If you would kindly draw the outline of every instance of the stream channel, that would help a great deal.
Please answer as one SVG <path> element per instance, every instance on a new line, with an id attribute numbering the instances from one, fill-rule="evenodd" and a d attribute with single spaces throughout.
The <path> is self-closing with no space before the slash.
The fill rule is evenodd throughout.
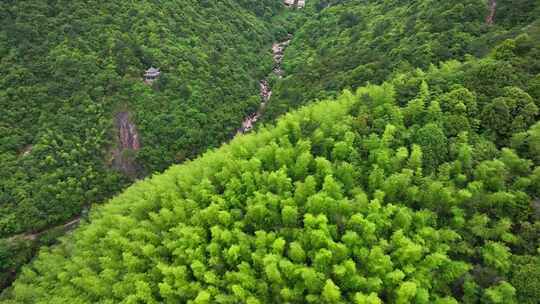
<path id="1" fill-rule="evenodd" d="M 260 88 L 260 94 L 261 102 L 257 111 L 247 116 L 244 120 L 241 127 L 238 131 L 238 133 L 244 133 L 248 132 L 253 129 L 255 123 L 259 120 L 267 106 L 270 101 L 272 94 L 272 89 L 267 79 L 264 79 L 259 82 Z M 274 65 L 272 73 L 282 79 L 284 72 L 282 66 L 284 52 L 287 47 L 292 39 L 292 35 L 289 34 L 286 39 L 280 42 L 277 42 L 272 45 L 272 50 Z"/>

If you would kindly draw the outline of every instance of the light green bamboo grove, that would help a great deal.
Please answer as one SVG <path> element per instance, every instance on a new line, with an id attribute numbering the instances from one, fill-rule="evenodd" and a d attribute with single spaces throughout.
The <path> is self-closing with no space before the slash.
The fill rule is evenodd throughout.
<path id="1" fill-rule="evenodd" d="M 91 214 L 90 221 L 56 247 L 43 251 L 34 263 L 23 271 L 12 292 L 12 303 L 372 303 L 533 303 L 539 276 L 538 269 L 538 235 L 533 232 L 539 221 L 528 221 L 534 217 L 531 201 L 540 188 L 540 170 L 536 142 L 529 141 L 517 150 L 507 147 L 499 149 L 472 127 L 451 135 L 455 128 L 446 126 L 446 120 L 455 115 L 450 105 L 463 99 L 460 121 L 474 119 L 466 114 L 475 107 L 474 96 L 462 88 L 433 93 L 424 81 L 406 107 L 400 107 L 395 85 L 367 86 L 354 93 L 346 91 L 336 100 L 323 101 L 285 116 L 274 127 L 264 128 L 255 134 L 237 137 L 230 143 L 195 160 L 138 183 Z M 523 136 L 537 136 L 539 123 L 526 127 Z M 452 72 L 440 77 L 443 67 L 423 76 L 439 75 L 441 81 L 451 81 Z M 450 99 L 444 106 L 436 105 Z"/>

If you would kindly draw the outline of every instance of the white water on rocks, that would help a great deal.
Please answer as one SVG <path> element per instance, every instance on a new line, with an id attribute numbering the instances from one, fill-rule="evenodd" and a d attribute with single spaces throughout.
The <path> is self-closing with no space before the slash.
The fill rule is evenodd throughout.
<path id="1" fill-rule="evenodd" d="M 260 92 L 261 102 L 259 107 L 256 112 L 251 114 L 245 118 L 240 129 L 239 128 L 238 133 L 245 133 L 253 129 L 255 123 L 259 120 L 270 100 L 272 95 L 272 90 L 267 79 L 260 80 Z M 284 73 L 282 68 L 282 64 L 284 53 L 284 51 L 289 44 L 292 38 L 292 35 L 289 35 L 286 40 L 279 42 L 274 43 L 272 46 L 272 50 L 274 65 L 272 72 L 274 74 L 280 78 L 282 78 Z"/>

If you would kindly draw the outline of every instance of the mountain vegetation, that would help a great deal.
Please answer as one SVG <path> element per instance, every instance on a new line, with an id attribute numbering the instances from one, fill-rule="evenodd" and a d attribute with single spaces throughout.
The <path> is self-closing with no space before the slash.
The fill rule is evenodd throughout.
<path id="1" fill-rule="evenodd" d="M 526 33 L 531 34 L 530 39 L 539 39 L 538 20 L 540 13 L 540 2 L 532 0 L 497 0 L 495 16 L 492 24 L 487 24 L 486 19 L 490 12 L 489 1 L 468 0 L 460 1 L 430 1 L 426 0 L 404 1 L 393 0 L 377 1 L 342 0 L 311 0 L 310 12 L 311 16 L 295 34 L 294 39 L 284 58 L 284 68 L 288 77 L 277 82 L 274 88 L 274 100 L 269 108 L 267 118 L 272 119 L 292 108 L 297 107 L 315 99 L 336 96 L 344 88 L 355 88 L 370 83 L 379 83 L 390 78 L 395 74 L 420 68 L 425 69 L 442 61 L 455 60 L 467 60 L 468 56 L 483 57 L 489 54 L 494 46 L 504 40 Z M 525 66 L 527 74 L 518 75 L 523 84 L 536 76 L 534 67 Z"/>
<path id="2" fill-rule="evenodd" d="M 0 202 L 0 287 L 11 279 L 14 269 L 29 257 L 38 244 L 31 242 L 14 242 L 10 237 L 18 233 L 35 232 L 71 219 L 93 203 L 104 201 L 131 183 L 134 178 L 161 171 L 173 163 L 194 157 L 199 153 L 232 137 L 244 116 L 258 106 L 258 79 L 271 70 L 271 59 L 265 50 L 280 33 L 269 22 L 282 5 L 274 0 L 254 1 L 89 1 L 39 0 L 17 1 L 8 0 L 0 2 Z M 115 118 L 120 112 L 127 112 L 139 133 L 140 150 L 126 150 L 116 157 L 113 152 L 119 147 Z M 163 74 L 152 86 L 143 83 L 142 75 L 149 66 L 159 67 Z M 134 174 L 127 175 L 115 169 L 116 158 L 126 159 L 137 164 Z"/>
<path id="3" fill-rule="evenodd" d="M 540 124 L 530 120 L 511 138 L 508 146 L 498 148 L 496 143 L 475 130 L 485 124 L 476 118 L 478 103 L 476 95 L 455 83 L 460 66 L 449 65 L 425 73 L 413 99 L 399 96 L 400 86 L 391 83 L 360 88 L 355 94 L 346 91 L 335 101 L 325 101 L 285 116 L 277 125 L 252 135 L 238 137 L 229 144 L 183 165 L 173 167 L 163 174 L 136 184 L 104 206 L 93 211 L 89 221 L 59 246 L 42 252 L 39 259 L 23 272 L 13 290 L 14 300 L 20 303 L 93 303 L 97 302 L 194 303 L 411 303 L 519 303 L 534 303 L 538 297 L 539 229 L 537 196 L 540 188 L 540 150 L 536 140 L 540 135 Z M 529 100 L 528 108 L 536 109 L 530 96 L 516 88 L 507 88 L 500 100 L 514 104 Z M 454 120 L 469 127 L 455 129 Z M 527 121 L 516 114 L 515 121 Z"/>
<path id="4" fill-rule="evenodd" d="M 3 174 L 0 219 L 5 235 L 46 226 L 78 214 L 88 203 L 103 200 L 130 182 L 130 177 L 116 172 L 104 161 L 115 146 L 114 113 L 129 112 L 142 137 L 142 149 L 129 152 L 141 176 L 183 161 L 156 175 L 137 182 L 105 204 L 93 207 L 78 229 L 62 238 L 57 245 L 42 247 L 39 256 L 21 271 L 14 284 L 0 296 L 1 303 L 398 303 L 478 303 L 487 304 L 538 303 L 540 296 L 540 6 L 539 1 L 309 0 L 305 11 L 280 11 L 280 1 L 182 1 L 87 5 L 102 14 L 79 15 L 85 10 L 69 10 L 76 2 L 33 3 L 57 8 L 44 16 L 71 27 L 90 19 L 87 30 L 54 35 L 62 27 L 36 23 L 34 41 L 16 42 L 33 36 L 9 34 L 41 18 L 14 12 L 16 7 L 27 8 L 27 14 L 39 12 L 27 2 L 7 1 L 8 17 L 17 16 L 0 38 L 6 46 L 1 65 L 11 71 L 0 84 L 0 99 L 11 120 L 1 120 Z M 285 77 L 271 76 L 268 82 L 273 89 L 265 116 L 268 123 L 215 149 L 233 134 L 244 116 L 258 107 L 257 80 L 269 74 L 273 60 L 265 48 L 294 29 L 298 27 L 283 59 Z M 0 267 L 13 271 L 30 258 L 33 245 L 10 238 L 0 243 Z M 102 38 L 123 33 L 122 26 L 128 26 L 131 55 L 118 55 L 117 49 L 104 47 Z M 141 83 L 141 73 L 148 65 L 160 66 L 164 75 L 151 86 Z M 62 47 L 76 42 L 77 58 L 46 49 L 62 36 Z M 108 69 L 93 63 L 109 60 L 111 76 L 98 77 Z M 29 55 L 39 49 L 48 56 Z M 53 111 L 60 103 L 65 111 Z M 89 129 L 101 137 L 90 137 Z"/>

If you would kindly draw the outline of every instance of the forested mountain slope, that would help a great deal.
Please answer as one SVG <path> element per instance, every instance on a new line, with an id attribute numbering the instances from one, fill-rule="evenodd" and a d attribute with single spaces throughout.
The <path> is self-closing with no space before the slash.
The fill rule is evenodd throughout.
<path id="1" fill-rule="evenodd" d="M 539 219 L 540 173 L 540 124 L 536 119 L 538 111 L 530 95 L 515 87 L 503 88 L 501 97 L 492 103 L 494 107 L 507 106 L 515 113 L 504 121 L 517 129 L 513 135 L 499 138 L 481 134 L 499 134 L 499 126 L 490 124 L 502 117 L 479 115 L 481 100 L 460 83 L 467 64 L 450 63 L 409 77 L 422 85 L 408 88 L 412 98 L 401 95 L 403 74 L 383 85 L 360 88 L 355 94 L 346 92 L 335 101 L 325 101 L 285 116 L 273 127 L 261 130 L 256 134 L 237 137 L 231 143 L 183 165 L 175 166 L 163 174 L 139 183 L 91 214 L 90 220 L 59 246 L 43 252 L 16 282 L 9 303 L 140 303 L 458 303 L 535 303 L 540 296 Z M 497 149 L 498 139 L 506 143 Z"/>
<path id="2" fill-rule="evenodd" d="M 61 223 L 80 213 L 83 207 L 108 198 L 129 183 L 132 178 L 165 169 L 171 164 L 189 158 L 232 137 L 244 116 L 258 107 L 258 79 L 271 70 L 271 57 L 267 49 L 275 38 L 270 20 L 281 7 L 281 2 L 272 0 L 254 1 L 239 0 L 211 1 L 180 0 L 170 1 L 122 1 L 8 0 L 0 2 L 0 146 L 0 238 L 27 231 L 38 231 L 50 225 Z M 13 268 L 9 256 L 26 259 L 21 251 L 27 245 L 0 240 L 0 285 Z M 121 150 L 117 124 L 123 124 L 130 128 L 131 136 L 138 136 L 137 144 Z M 151 86 L 142 82 L 143 72 L 151 66 L 161 68 L 161 77 Z M 120 160 L 136 164 L 129 177 L 113 168 Z"/>
<path id="3" fill-rule="evenodd" d="M 70 19 L 60 36 L 55 36 L 58 26 L 33 35 L 8 35 L 15 28 L 48 26 L 35 16 L 10 13 L 12 28 L 2 32 L 1 45 L 12 46 L 14 37 L 38 39 L 1 54 L 10 71 L 0 91 L 1 112 L 18 105 L 1 131 L 7 165 L 1 198 L 10 209 L 0 209 L 2 227 L 19 223 L 13 209 L 32 219 L 66 213 L 62 200 L 75 204 L 98 200 L 122 185 L 123 178 L 109 170 L 105 160 L 115 148 L 114 117 L 118 113 L 136 125 L 143 141 L 139 152 L 122 155 L 146 170 L 160 170 L 228 139 L 244 116 L 258 107 L 257 82 L 271 69 L 271 57 L 260 51 L 275 35 L 283 37 L 291 26 L 274 22 L 304 23 L 289 44 L 283 62 L 286 77 L 268 79 L 273 93 L 264 114 L 268 120 L 320 98 L 324 100 L 279 118 L 275 126 L 261 127 L 256 134 L 237 136 L 231 143 L 134 185 L 102 207 L 93 208 L 88 221 L 53 248 L 44 248 L 2 298 L 5 303 L 494 303 L 537 303 L 540 298 L 540 18 L 539 1 L 309 0 L 302 18 L 294 19 L 286 12 L 271 20 L 281 1 L 227 1 L 178 1 L 124 5 L 104 3 L 87 9 L 102 12 L 100 24 L 116 24 L 122 34 L 128 26 L 124 48 L 114 48 L 101 35 L 112 36 L 104 28 L 82 27 L 69 37 L 70 29 L 80 25 Z M 111 76 L 77 78 L 80 70 L 94 76 L 93 64 L 73 65 L 65 53 L 76 42 L 77 58 L 112 59 Z M 42 39 L 45 46 L 63 36 L 60 50 L 51 48 L 43 62 L 24 59 L 37 49 L 27 47 Z M 164 75 L 152 86 L 143 85 L 140 72 L 150 65 L 161 67 Z M 55 113 L 50 92 L 61 94 L 65 110 Z M 40 199 L 36 206 L 13 203 L 25 197 Z M 17 3 L 31 14 L 40 2 Z M 63 2 L 47 19 L 74 6 Z M 37 88 L 28 80 L 37 77 L 50 80 Z M 131 6 L 151 17 L 142 22 Z M 79 123 L 92 126 L 99 136 L 89 135 L 92 128 L 77 127 Z M 70 95 L 63 88 L 83 88 Z M 40 179 L 25 175 L 30 167 Z M 39 105 L 39 111 L 31 115 L 24 114 Z M 15 133 L 16 121 L 26 126 Z M 37 104 L 24 109 L 27 99 Z M 186 22 L 180 29 L 173 20 Z M 41 135 L 44 126 L 52 131 Z M 82 179 L 78 172 L 89 172 Z"/>
<path id="4" fill-rule="evenodd" d="M 392 0 L 365 1 L 361 0 L 316 0 L 308 2 L 312 15 L 297 32 L 285 55 L 284 68 L 288 77 L 276 83 L 274 90 L 274 102 L 270 105 L 268 117 L 273 118 L 293 108 L 315 99 L 336 95 L 344 88 L 354 88 L 368 83 L 380 83 L 397 71 L 409 71 L 418 68 L 426 68 L 441 61 L 454 59 L 463 60 L 469 55 L 480 57 L 487 55 L 498 42 L 525 33 L 537 31 L 531 39 L 539 39 L 538 20 L 540 13 L 540 2 L 536 0 L 484 0 L 444 1 L 416 0 L 412 1 Z M 529 70 L 529 79 L 540 72 L 535 64 Z M 493 14 L 492 22 L 485 20 Z M 496 5 L 492 13 L 493 1 Z M 510 75 L 513 70 L 505 70 Z"/>

